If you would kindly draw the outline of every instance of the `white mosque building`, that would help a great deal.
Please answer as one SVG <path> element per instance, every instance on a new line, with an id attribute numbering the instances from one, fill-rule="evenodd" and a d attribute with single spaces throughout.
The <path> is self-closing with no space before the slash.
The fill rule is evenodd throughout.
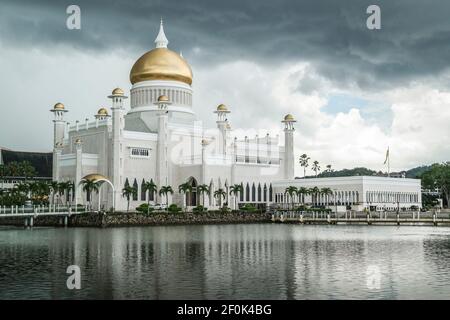
<path id="1" fill-rule="evenodd" d="M 294 117 L 290 114 L 283 116 L 282 121 L 284 143 L 280 143 L 278 135 L 274 137 L 269 135 L 237 138 L 229 120 L 232 109 L 221 103 L 214 110 L 217 128 L 206 128 L 197 120 L 193 103 L 193 73 L 187 61 L 179 54 L 169 49 L 162 22 L 153 48 L 135 62 L 130 72 L 130 110 L 124 110 L 124 100 L 128 98 L 123 89 L 117 88 L 107 97 L 111 99 L 111 112 L 106 108 L 100 108 L 92 121 L 87 120 L 70 125 L 64 118 L 67 108 L 59 102 L 50 110 L 54 115 L 53 181 L 74 181 L 76 185 L 75 200 L 77 204 L 87 204 L 86 193 L 81 190 L 80 181 L 84 179 L 103 182 L 98 195 L 94 194 L 91 200 L 92 204 L 105 209 L 123 210 L 127 208 L 127 199 L 122 196 L 122 189 L 126 186 L 133 186 L 138 192 L 131 197 L 130 207 L 133 208 L 145 202 L 156 203 L 166 203 L 165 196 L 146 192 L 142 185 L 152 180 L 158 187 L 171 186 L 174 192 L 168 199 L 169 203 L 194 206 L 202 204 L 210 208 L 216 208 L 221 204 L 214 196 L 214 191 L 220 189 L 227 193 L 222 202 L 233 208 L 238 204 L 250 203 L 262 207 L 275 203 L 290 203 L 291 199 L 284 193 L 287 186 L 330 188 L 334 193 L 326 199 L 320 199 L 319 204 L 338 205 L 360 210 L 367 208 L 385 209 L 421 207 L 420 179 L 411 179 L 372 177 L 351 177 L 308 179 L 294 179 Z M 185 194 L 178 192 L 178 186 L 186 182 L 192 186 L 192 192 Z M 230 186 L 240 184 L 244 190 L 236 196 L 230 194 Z M 201 195 L 197 190 L 198 185 L 207 185 L 210 190 L 210 195 Z"/>
<path id="2" fill-rule="evenodd" d="M 229 119 L 232 109 L 222 103 L 211 111 L 215 113 L 217 128 L 205 129 L 197 119 L 193 105 L 193 75 L 190 65 L 181 55 L 169 49 L 162 22 L 155 43 L 155 48 L 142 55 L 134 64 L 130 72 L 130 110 L 124 110 L 124 100 L 128 98 L 123 89 L 117 88 L 107 97 L 111 99 L 111 112 L 106 108 L 99 109 L 93 122 L 88 120 L 70 125 L 64 118 L 67 108 L 60 102 L 53 107 L 54 123 L 53 179 L 59 181 L 74 181 L 77 186 L 76 202 L 80 204 L 86 203 L 86 195 L 79 184 L 83 178 L 103 182 L 99 196 L 94 195 L 92 201 L 107 210 L 113 207 L 118 210 L 127 208 L 127 199 L 121 196 L 124 186 L 133 186 L 139 191 L 132 197 L 130 206 L 134 207 L 144 202 L 164 203 L 166 198 L 143 191 L 142 184 L 152 180 L 158 187 L 171 186 L 174 192 L 169 198 L 170 203 L 195 205 L 204 204 L 209 207 L 216 207 L 220 204 L 214 196 L 214 191 L 220 188 L 226 192 L 226 198 L 222 202 L 234 207 L 235 202 L 246 202 L 268 204 L 274 200 L 272 181 L 294 178 L 294 117 L 288 113 L 282 120 L 284 131 L 284 144 L 280 145 L 278 136 L 235 137 Z M 229 191 L 230 185 L 241 184 L 244 190 L 235 201 Z M 178 192 L 178 186 L 183 183 L 190 183 L 194 190 L 186 196 Z M 204 184 L 210 188 L 210 195 L 203 198 L 195 188 Z"/>

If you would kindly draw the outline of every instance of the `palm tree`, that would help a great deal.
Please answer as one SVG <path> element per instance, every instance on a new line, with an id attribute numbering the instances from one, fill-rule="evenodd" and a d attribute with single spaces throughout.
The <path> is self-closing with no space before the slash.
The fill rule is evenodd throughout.
<path id="1" fill-rule="evenodd" d="M 208 185 L 204 184 L 197 186 L 197 190 L 200 194 L 202 197 L 202 205 L 204 208 L 205 200 L 205 194 L 209 195 L 210 193 L 210 189 Z"/>
<path id="2" fill-rule="evenodd" d="M 73 181 L 69 181 L 71 182 L 68 182 L 67 191 L 67 200 L 70 206 L 72 205 L 72 201 L 74 197 L 75 189 L 75 183 Z"/>
<path id="3" fill-rule="evenodd" d="M 309 190 L 309 194 L 313 195 L 312 196 L 312 201 L 315 206 L 317 203 L 317 196 L 320 192 L 320 189 L 318 187 L 314 187 L 310 189 Z"/>
<path id="4" fill-rule="evenodd" d="M 129 212 L 129 210 L 130 200 L 131 196 L 135 196 L 137 193 L 137 191 L 135 187 L 129 186 L 125 186 L 122 190 L 122 196 L 127 198 L 127 212 Z"/>
<path id="5" fill-rule="evenodd" d="M 329 196 L 334 193 L 333 192 L 330 188 L 326 187 L 320 190 L 320 193 L 325 196 L 326 206 L 328 206 L 329 200 Z"/>
<path id="6" fill-rule="evenodd" d="M 159 194 L 160 196 L 165 195 L 166 197 L 166 204 L 168 208 L 168 196 L 169 194 L 173 194 L 174 193 L 172 187 L 170 186 L 162 186 L 159 191 Z"/>
<path id="7" fill-rule="evenodd" d="M 214 193 L 214 197 L 218 199 L 219 203 L 219 207 L 222 207 L 222 198 L 225 198 L 226 194 L 226 192 L 221 188 L 217 189 Z"/>
<path id="8" fill-rule="evenodd" d="M 150 199 L 151 195 L 154 195 L 157 191 L 157 185 L 153 182 L 152 178 L 150 181 L 145 182 L 143 186 L 142 187 L 144 193 L 148 192 L 149 193 L 147 203 L 149 207 L 150 204 Z"/>
<path id="9" fill-rule="evenodd" d="M 191 193 L 193 189 L 192 185 L 187 182 L 184 183 L 179 185 L 178 189 L 179 193 L 183 193 L 186 200 L 187 194 Z M 188 197 L 189 201 L 184 201 L 182 202 L 186 204 L 186 207 L 190 205 L 190 197 Z"/>
<path id="10" fill-rule="evenodd" d="M 325 171 L 328 172 L 332 172 L 333 170 L 332 171 L 332 166 L 333 165 L 330 164 L 326 165 L 327 170 Z"/>
<path id="11" fill-rule="evenodd" d="M 237 199 L 238 195 L 240 195 L 243 191 L 243 186 L 240 184 L 235 184 L 231 186 L 230 187 L 230 195 L 234 195 L 235 206 L 235 210 L 237 210 Z"/>
<path id="12" fill-rule="evenodd" d="M 308 188 L 304 187 L 299 187 L 297 191 L 297 195 L 299 196 L 299 200 L 301 197 L 302 201 L 301 201 L 303 205 L 305 201 L 305 195 L 308 195 L 309 193 L 309 192 Z"/>
<path id="13" fill-rule="evenodd" d="M 299 159 L 300 166 L 301 165 L 304 169 L 304 177 L 306 177 L 306 169 L 309 165 L 308 163 L 310 159 L 311 158 L 306 155 L 308 154 L 302 154 Z"/>
<path id="14" fill-rule="evenodd" d="M 98 194 L 99 188 L 99 184 L 93 181 L 94 180 L 83 179 L 79 182 L 82 184 L 82 190 L 86 192 L 87 200 L 89 203 L 89 208 L 91 208 L 92 198 L 91 200 L 91 195 L 92 191 L 96 191 Z"/>
<path id="15" fill-rule="evenodd" d="M 49 183 L 49 185 L 52 195 L 52 204 L 54 204 L 55 196 L 57 194 L 59 185 L 57 181 L 53 181 Z"/>
<path id="16" fill-rule="evenodd" d="M 67 201 L 68 190 L 70 187 L 70 182 L 66 181 L 67 182 L 62 182 L 58 183 L 58 195 L 59 193 L 61 204 L 62 202 L 62 195 L 66 195 L 66 203 Z"/>
<path id="17" fill-rule="evenodd" d="M 297 187 L 293 186 L 290 186 L 285 189 L 285 194 L 288 194 L 290 197 L 292 206 L 292 210 L 294 207 L 294 197 L 297 193 L 298 191 Z"/>
<path id="18" fill-rule="evenodd" d="M 319 162 L 316 159 L 313 163 L 312 168 L 312 170 L 315 172 L 316 178 L 318 174 L 318 170 L 319 172 L 320 170 Z"/>

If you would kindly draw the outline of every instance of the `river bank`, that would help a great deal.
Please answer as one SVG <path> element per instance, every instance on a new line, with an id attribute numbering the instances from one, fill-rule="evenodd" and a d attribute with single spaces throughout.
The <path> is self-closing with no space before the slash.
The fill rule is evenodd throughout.
<path id="1" fill-rule="evenodd" d="M 94 212 L 85 214 L 69 216 L 68 227 L 95 227 L 99 228 L 133 226 L 150 226 L 173 225 L 227 224 L 246 223 L 266 223 L 271 222 L 271 215 L 263 213 L 233 212 L 234 213 L 208 212 L 199 214 L 195 213 L 157 213 L 145 214 L 133 212 L 127 213 L 118 213 L 108 214 Z M 55 216 L 37 216 L 34 220 L 34 226 L 59 227 L 64 225 L 64 218 Z M 24 226 L 24 217 L 15 217 L 13 218 L 4 218 L 0 219 L 0 225 Z"/>

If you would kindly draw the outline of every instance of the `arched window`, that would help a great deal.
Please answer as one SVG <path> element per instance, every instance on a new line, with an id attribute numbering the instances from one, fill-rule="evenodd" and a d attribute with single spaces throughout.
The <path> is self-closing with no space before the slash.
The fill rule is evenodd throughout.
<path id="1" fill-rule="evenodd" d="M 273 200 L 273 193 L 272 184 L 270 184 L 269 189 L 269 202 L 272 202 Z"/>
<path id="2" fill-rule="evenodd" d="M 136 179 L 134 179 L 133 187 L 136 191 L 137 192 L 133 193 L 132 199 L 134 200 L 132 201 L 137 201 L 138 199 L 138 184 Z"/>
<path id="3" fill-rule="evenodd" d="M 154 201 L 154 192 L 149 191 L 149 201 Z M 150 182 L 153 183 L 153 179 L 151 179 Z"/>
<path id="4" fill-rule="evenodd" d="M 267 200 L 267 188 L 266 184 L 264 184 L 263 193 L 263 201 L 266 202 Z"/>
<path id="5" fill-rule="evenodd" d="M 262 199 L 261 198 L 261 192 L 262 192 L 260 183 L 258 185 L 257 196 L 257 200 L 259 203 Z"/>
<path id="6" fill-rule="evenodd" d="M 252 185 L 252 201 L 255 202 L 256 200 L 256 190 L 254 182 Z"/>
<path id="7" fill-rule="evenodd" d="M 145 185 L 145 181 L 143 178 L 141 185 L 141 201 L 146 201 L 146 196 Z"/>
<path id="8" fill-rule="evenodd" d="M 250 188 L 248 183 L 247 182 L 246 189 L 246 200 L 247 202 L 250 201 Z"/>
<path id="9" fill-rule="evenodd" d="M 244 201 L 244 187 L 242 182 L 241 185 L 241 190 L 243 190 L 239 192 L 240 200 L 241 202 Z"/>

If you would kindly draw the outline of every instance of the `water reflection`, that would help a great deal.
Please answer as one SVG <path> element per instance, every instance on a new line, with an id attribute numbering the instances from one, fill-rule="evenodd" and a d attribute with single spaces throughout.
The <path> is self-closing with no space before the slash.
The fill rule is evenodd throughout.
<path id="1" fill-rule="evenodd" d="M 86 228 L 68 229 L 37 228 L 33 230 L 13 229 L 0 229 L 0 298 L 63 299 L 301 299 L 393 299 L 435 298 L 448 299 L 450 291 L 450 273 L 447 266 L 450 261 L 450 228 L 422 227 L 308 226 L 260 224 L 256 225 L 226 225 L 93 229 Z M 80 265 L 82 272 L 82 289 L 71 291 L 66 288 L 66 268 L 71 264 Z M 380 272 L 379 288 L 369 288 L 367 269 L 374 265 Z"/>

